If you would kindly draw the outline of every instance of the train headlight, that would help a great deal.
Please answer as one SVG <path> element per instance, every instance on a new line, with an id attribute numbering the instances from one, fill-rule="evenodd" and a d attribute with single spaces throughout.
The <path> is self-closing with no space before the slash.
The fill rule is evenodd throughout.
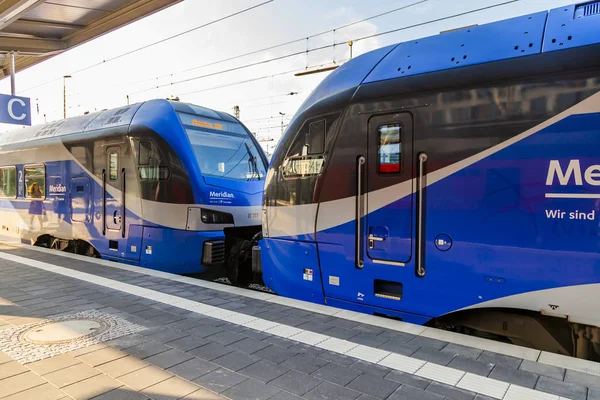
<path id="1" fill-rule="evenodd" d="M 232 214 L 223 212 L 205 209 L 201 209 L 201 219 L 203 223 L 208 224 L 233 224 L 234 222 Z"/>

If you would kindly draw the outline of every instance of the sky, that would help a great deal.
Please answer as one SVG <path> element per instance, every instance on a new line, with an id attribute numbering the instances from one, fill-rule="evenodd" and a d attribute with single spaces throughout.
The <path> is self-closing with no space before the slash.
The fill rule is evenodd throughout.
<path id="1" fill-rule="evenodd" d="M 16 77 L 17 95 L 32 98 L 32 125 L 63 119 L 63 80 L 67 90 L 67 117 L 152 99 L 176 96 L 182 101 L 232 113 L 235 105 L 239 106 L 241 120 L 259 139 L 267 152 L 271 153 L 287 123 L 301 104 L 328 74 L 327 72 L 298 77 L 293 72 L 343 64 L 350 56 L 348 41 L 353 40 L 353 57 L 386 45 L 437 34 L 441 31 L 474 24 L 482 24 L 571 4 L 574 0 L 522 0 L 483 11 L 466 13 L 470 11 L 505 2 L 501 0 L 277 0 L 239 15 L 121 57 L 115 57 L 260 3 L 266 0 L 186 0 L 18 73 Z M 462 13 L 467 14 L 363 40 L 355 39 Z M 299 42 L 227 61 L 220 61 L 295 40 Z M 223 71 L 295 53 L 302 54 L 231 71 Z M 0 93 L 10 94 L 10 78 L 0 80 Z M 359 23 L 355 22 L 404 6 L 410 7 Z M 20 129 L 14 125 L 0 124 L 0 133 Z M 96 63 L 100 65 L 77 72 Z M 72 75 L 71 79 L 62 79 L 63 75 Z M 317 37 L 305 38 L 322 32 Z"/>

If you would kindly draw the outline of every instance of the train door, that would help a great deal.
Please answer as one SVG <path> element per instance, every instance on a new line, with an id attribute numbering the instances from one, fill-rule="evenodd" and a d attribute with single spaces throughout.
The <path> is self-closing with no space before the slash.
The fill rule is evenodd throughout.
<path id="1" fill-rule="evenodd" d="M 368 125 L 368 156 L 366 160 L 366 213 L 364 234 L 366 235 L 366 255 L 372 263 L 387 265 L 401 264 L 405 265 L 411 260 L 413 252 L 413 194 L 412 145 L 412 116 L 408 113 L 398 113 L 393 115 L 375 116 L 370 119 Z"/>
<path id="2" fill-rule="evenodd" d="M 125 223 L 124 219 L 125 209 L 125 183 L 124 168 L 122 168 L 122 152 L 120 146 L 111 146 L 106 149 L 106 167 L 103 174 L 103 191 L 104 213 L 104 234 L 109 241 L 109 250 L 122 253 L 126 245 L 125 240 Z"/>

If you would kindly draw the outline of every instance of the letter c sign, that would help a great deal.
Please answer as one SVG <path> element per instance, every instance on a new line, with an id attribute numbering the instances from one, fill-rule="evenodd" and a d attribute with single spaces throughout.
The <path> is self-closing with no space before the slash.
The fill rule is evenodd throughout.
<path id="1" fill-rule="evenodd" d="M 14 98 L 8 101 L 8 110 L 9 116 L 13 119 L 17 121 L 21 121 L 26 118 L 27 114 L 22 112 L 19 116 L 15 115 L 14 106 L 15 103 L 19 103 L 23 109 L 26 105 L 24 101 L 18 98 Z"/>
<path id="2" fill-rule="evenodd" d="M 31 125 L 30 99 L 25 97 L 9 96 L 0 94 L 0 123 L 16 124 L 21 125 Z"/>

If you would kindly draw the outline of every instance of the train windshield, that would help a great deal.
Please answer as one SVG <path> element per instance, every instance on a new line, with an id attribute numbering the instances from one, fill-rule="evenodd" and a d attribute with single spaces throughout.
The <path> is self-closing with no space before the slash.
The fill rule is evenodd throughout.
<path id="1" fill-rule="evenodd" d="M 248 134 L 240 124 L 226 121 L 214 120 L 204 117 L 194 119 L 188 124 L 184 120 L 184 126 L 203 175 L 208 177 L 221 178 L 243 181 L 258 180 L 264 179 L 266 172 L 266 168 L 254 141 L 249 138 Z"/>

